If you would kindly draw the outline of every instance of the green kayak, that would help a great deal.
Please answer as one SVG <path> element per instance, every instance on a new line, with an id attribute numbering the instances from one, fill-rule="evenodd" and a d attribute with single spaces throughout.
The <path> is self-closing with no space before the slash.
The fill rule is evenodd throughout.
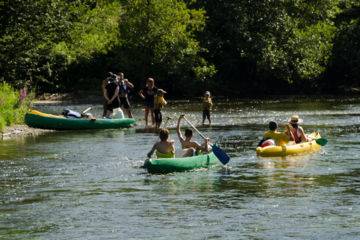
<path id="1" fill-rule="evenodd" d="M 201 168 L 207 168 L 213 165 L 219 164 L 219 161 L 213 153 L 208 154 L 200 155 L 190 157 L 176 158 L 168 158 L 150 159 L 145 161 L 144 166 L 148 171 L 150 173 L 161 173 L 161 174 L 173 172 L 179 172 L 191 170 Z"/>
<path id="2" fill-rule="evenodd" d="M 135 120 L 130 118 L 116 119 L 98 119 L 92 120 L 84 118 L 67 118 L 61 115 L 55 115 L 43 113 L 35 110 L 32 110 L 25 114 L 25 122 L 28 126 L 36 128 L 48 129 L 63 130 L 73 130 L 96 129 L 124 128 L 131 127 L 135 122 Z"/>

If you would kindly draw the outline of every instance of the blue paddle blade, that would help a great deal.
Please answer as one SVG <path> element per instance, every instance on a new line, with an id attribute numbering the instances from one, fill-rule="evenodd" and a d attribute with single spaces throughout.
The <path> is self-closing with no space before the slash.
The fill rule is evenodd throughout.
<path id="1" fill-rule="evenodd" d="M 215 145 L 212 145 L 212 150 L 215 155 L 219 160 L 221 163 L 225 165 L 226 164 L 229 162 L 230 158 L 222 149 Z"/>

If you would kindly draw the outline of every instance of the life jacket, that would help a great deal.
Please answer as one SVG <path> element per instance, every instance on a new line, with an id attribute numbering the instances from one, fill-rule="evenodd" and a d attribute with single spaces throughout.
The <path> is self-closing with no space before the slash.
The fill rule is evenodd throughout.
<path id="1" fill-rule="evenodd" d="M 160 109 L 164 107 L 167 103 L 163 96 L 161 95 L 155 95 L 154 98 L 154 109 Z"/>
<path id="2" fill-rule="evenodd" d="M 173 158 L 175 157 L 175 153 L 172 152 L 168 153 L 162 153 L 156 150 L 156 154 L 157 158 Z"/>

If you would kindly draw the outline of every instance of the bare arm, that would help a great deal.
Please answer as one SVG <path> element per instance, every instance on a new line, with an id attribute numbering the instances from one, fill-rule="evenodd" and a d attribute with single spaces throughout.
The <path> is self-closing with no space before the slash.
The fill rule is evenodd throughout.
<path id="1" fill-rule="evenodd" d="M 151 158 L 153 154 L 157 147 L 157 143 L 155 143 L 150 151 L 148 152 L 147 157 L 150 158 Z"/>
<path id="2" fill-rule="evenodd" d="M 107 94 L 106 85 L 106 80 L 103 80 L 102 85 L 102 89 L 103 95 L 107 102 L 108 100 L 109 102 L 109 98 Z"/>
<path id="3" fill-rule="evenodd" d="M 130 88 L 134 88 L 134 85 L 127 79 L 124 80 L 124 81 L 127 87 L 128 86 Z"/>
<path id="4" fill-rule="evenodd" d="M 295 141 L 295 138 L 291 130 L 291 127 L 288 123 L 285 127 L 286 131 L 285 132 L 288 136 L 290 141 Z"/>
<path id="5" fill-rule="evenodd" d="M 113 102 L 116 97 L 118 97 L 119 93 L 119 87 L 117 87 L 114 94 L 110 100 L 109 101 L 110 103 Z"/>
<path id="6" fill-rule="evenodd" d="M 184 139 L 181 132 L 180 128 L 180 124 L 181 120 L 182 119 L 184 115 L 180 115 L 180 116 L 177 123 L 177 127 L 176 129 L 178 137 L 181 143 L 185 140 Z"/>
<path id="7" fill-rule="evenodd" d="M 143 93 L 143 90 L 140 90 L 139 92 L 139 96 L 143 99 L 145 99 L 145 97 Z"/>
<path id="8" fill-rule="evenodd" d="M 173 141 L 171 145 L 170 149 L 171 147 L 171 151 L 174 155 L 175 153 L 175 149 L 174 142 Z"/>
<path id="9" fill-rule="evenodd" d="M 302 127 L 299 127 L 301 132 L 301 141 L 305 142 L 309 141 L 309 138 L 306 136 L 304 131 Z"/>
<path id="10" fill-rule="evenodd" d="M 210 142 L 209 138 L 205 138 L 204 141 L 204 145 L 200 148 L 205 152 L 209 152 L 210 148 L 209 150 L 209 140 Z"/>

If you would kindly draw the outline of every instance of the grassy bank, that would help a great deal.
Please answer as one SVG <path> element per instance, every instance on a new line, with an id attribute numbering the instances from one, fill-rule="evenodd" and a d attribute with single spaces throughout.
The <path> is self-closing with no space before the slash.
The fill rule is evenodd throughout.
<path id="1" fill-rule="evenodd" d="M 0 83 L 0 131 L 2 132 L 6 126 L 10 126 L 13 124 L 22 124 L 24 121 L 24 116 L 31 102 L 33 95 L 31 94 L 29 95 L 20 102 L 20 96 L 19 92 L 6 83 Z"/>

